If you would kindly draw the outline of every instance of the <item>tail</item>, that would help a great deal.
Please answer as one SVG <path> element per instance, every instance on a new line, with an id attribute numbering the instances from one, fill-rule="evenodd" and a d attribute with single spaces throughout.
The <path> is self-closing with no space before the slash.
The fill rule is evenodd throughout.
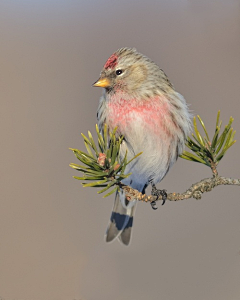
<path id="1" fill-rule="evenodd" d="M 106 236 L 106 241 L 109 242 L 113 241 L 117 236 L 119 240 L 125 245 L 129 245 L 133 223 L 133 217 L 136 207 L 136 202 L 138 201 L 130 201 L 126 200 L 124 191 L 120 191 L 120 194 L 118 191 L 116 194 L 114 205 L 109 225 L 107 229 Z"/>

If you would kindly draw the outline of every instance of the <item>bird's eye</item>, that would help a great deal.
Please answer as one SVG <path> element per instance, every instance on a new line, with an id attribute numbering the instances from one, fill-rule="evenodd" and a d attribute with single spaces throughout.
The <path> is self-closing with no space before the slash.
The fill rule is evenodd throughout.
<path id="1" fill-rule="evenodd" d="M 123 71 L 119 69 L 117 70 L 116 71 L 116 75 L 120 75 L 124 72 Z"/>

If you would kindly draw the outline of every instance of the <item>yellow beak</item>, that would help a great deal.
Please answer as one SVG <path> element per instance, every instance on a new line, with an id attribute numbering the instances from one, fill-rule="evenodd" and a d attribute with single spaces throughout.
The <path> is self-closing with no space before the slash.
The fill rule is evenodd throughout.
<path id="1" fill-rule="evenodd" d="M 101 87 L 105 88 L 110 86 L 110 81 L 106 78 L 101 78 L 97 80 L 93 85 L 93 86 L 97 87 Z"/>

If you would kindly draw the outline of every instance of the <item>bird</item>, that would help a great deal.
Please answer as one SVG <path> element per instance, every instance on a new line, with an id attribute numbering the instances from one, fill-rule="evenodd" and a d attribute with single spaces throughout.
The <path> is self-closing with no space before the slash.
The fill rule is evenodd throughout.
<path id="1" fill-rule="evenodd" d="M 183 96 L 177 92 L 164 71 L 150 59 L 133 48 L 124 47 L 119 49 L 110 56 L 105 63 L 98 79 L 92 86 L 103 88 L 103 93 L 100 99 L 97 114 L 98 125 L 101 132 L 106 123 L 110 131 L 117 127 L 116 135 L 124 137 L 120 147 L 120 161 L 127 151 L 129 159 L 142 151 L 142 154 L 135 159 L 126 167 L 125 174 L 132 173 L 121 182 L 143 193 L 149 184 L 156 190 L 156 184 L 162 180 L 183 151 L 186 139 L 191 130 L 191 114 Z M 136 208 L 137 200 L 128 201 L 124 192 L 121 188 L 116 194 L 112 212 L 105 236 L 107 243 L 117 239 L 124 245 L 129 245 L 131 238 L 133 219 Z"/>

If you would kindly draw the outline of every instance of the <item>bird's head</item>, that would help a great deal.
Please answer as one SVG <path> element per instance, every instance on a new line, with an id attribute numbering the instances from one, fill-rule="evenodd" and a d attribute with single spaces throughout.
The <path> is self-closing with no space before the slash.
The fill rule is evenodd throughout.
<path id="1" fill-rule="evenodd" d="M 149 76 L 151 72 L 151 67 L 159 68 L 151 61 L 146 57 L 136 51 L 136 49 L 126 48 L 121 48 L 109 57 L 104 66 L 101 72 L 100 77 L 93 85 L 93 86 L 105 88 L 108 93 L 115 93 L 119 91 L 127 93 L 133 93 L 137 92 L 143 88 L 145 84 L 149 81 Z"/>

